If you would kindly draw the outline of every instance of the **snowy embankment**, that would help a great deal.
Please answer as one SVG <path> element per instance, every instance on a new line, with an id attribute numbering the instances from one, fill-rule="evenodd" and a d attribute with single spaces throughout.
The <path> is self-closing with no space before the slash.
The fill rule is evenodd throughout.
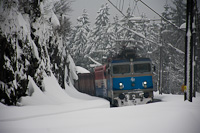
<path id="1" fill-rule="evenodd" d="M 21 98 L 19 103 L 20 107 L 13 107 L 15 106 L 8 107 L 0 103 L 0 121 L 13 121 L 27 119 L 37 117 L 52 115 L 56 114 L 60 114 L 68 112 L 93 108 L 108 108 L 110 107 L 109 102 L 103 99 L 95 97 L 89 96 L 89 95 L 78 92 L 75 88 L 67 86 L 67 84 L 65 90 L 60 87 L 56 79 L 52 73 L 51 75 L 53 76 L 49 77 L 45 77 L 44 80 L 43 84 L 44 88 L 44 92 L 41 91 L 35 83 L 31 77 L 29 77 L 29 79 L 28 92 L 29 96 L 23 97 Z M 80 98 L 75 98 L 75 97 L 79 97 Z"/>
<path id="2" fill-rule="evenodd" d="M 200 95 L 198 92 L 196 98 L 193 98 L 193 102 L 184 101 L 182 95 L 165 95 L 167 94 L 160 95 L 157 93 L 155 93 L 155 98 L 158 101 L 153 103 L 144 105 L 131 106 L 114 108 L 99 108 L 93 107 L 90 105 L 96 105 L 105 101 L 93 100 L 88 100 L 80 102 L 76 102 L 77 98 L 74 103 L 68 104 L 70 103 L 55 105 L 29 106 L 17 107 L 8 107 L 0 104 L 0 132 L 5 133 L 49 133 L 103 133 L 119 133 L 123 132 L 127 133 L 131 133 L 135 132 L 144 133 L 148 132 L 153 133 L 200 133 Z"/>
<path id="3" fill-rule="evenodd" d="M 65 84 L 65 90 L 61 88 L 53 74 L 51 77 L 46 76 L 44 79 L 43 86 L 44 91 L 41 91 L 36 85 L 32 78 L 29 76 L 29 88 L 28 92 L 29 96 L 21 98 L 20 105 L 19 107 L 13 106 L 6 106 L 0 103 L 0 133 L 72 133 L 103 133 L 119 133 L 123 132 L 130 133 L 137 132 L 144 133 L 148 132 L 153 133 L 200 133 L 200 95 L 198 92 L 196 98 L 193 98 L 193 102 L 184 101 L 182 95 L 160 95 L 155 93 L 156 102 L 150 104 L 113 108 L 109 108 L 109 102 L 100 98 L 90 96 L 86 94 L 80 93 L 71 85 Z"/>

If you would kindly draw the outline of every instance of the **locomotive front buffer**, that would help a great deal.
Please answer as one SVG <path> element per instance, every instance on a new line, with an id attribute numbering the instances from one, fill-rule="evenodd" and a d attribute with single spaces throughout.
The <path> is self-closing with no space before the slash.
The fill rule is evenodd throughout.
<path id="1" fill-rule="evenodd" d="M 149 97 L 147 94 L 146 96 L 143 94 L 146 94 L 142 91 L 137 91 L 135 92 L 131 92 L 123 93 L 119 94 L 119 96 L 114 98 L 114 105 L 117 106 L 121 107 L 122 106 L 129 106 L 134 105 L 145 104 L 152 101 L 152 97 Z"/>

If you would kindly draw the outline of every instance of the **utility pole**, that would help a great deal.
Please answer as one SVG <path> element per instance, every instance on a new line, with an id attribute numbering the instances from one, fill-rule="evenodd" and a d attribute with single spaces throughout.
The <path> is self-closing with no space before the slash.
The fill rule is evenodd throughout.
<path id="1" fill-rule="evenodd" d="M 163 47 L 163 43 L 162 40 L 163 42 L 162 33 L 162 28 L 161 26 L 160 33 L 160 46 L 161 44 L 160 49 L 160 59 L 159 74 L 159 94 L 162 94 L 163 90 L 163 84 L 162 86 L 163 80 L 162 82 L 163 74 L 163 54 L 162 56 L 163 50 L 162 52 Z M 162 18 L 161 20 L 161 25 L 162 23 Z"/>
<path id="2" fill-rule="evenodd" d="M 193 81 L 192 83 L 193 79 L 193 28 L 194 24 L 193 20 L 194 14 L 194 1 L 192 0 L 187 0 L 187 6 L 186 23 L 186 28 L 185 45 L 185 85 L 187 88 L 187 97 L 185 97 L 185 100 L 188 99 L 188 101 L 192 102 Z"/>

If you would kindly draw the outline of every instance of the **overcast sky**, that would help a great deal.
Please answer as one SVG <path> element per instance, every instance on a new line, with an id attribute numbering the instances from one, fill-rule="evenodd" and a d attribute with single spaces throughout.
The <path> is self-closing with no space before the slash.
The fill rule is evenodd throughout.
<path id="1" fill-rule="evenodd" d="M 97 14 L 97 12 L 100 8 L 102 4 L 108 3 L 110 8 L 110 19 L 112 23 L 113 18 L 117 13 L 120 18 L 122 15 L 107 1 L 109 0 L 74 0 L 74 1 L 71 6 L 73 11 L 70 13 L 70 17 L 73 24 L 74 25 L 76 25 L 76 21 L 78 17 L 82 15 L 84 9 L 86 9 L 89 15 L 89 19 L 92 25 L 94 24 Z M 142 0 L 144 2 L 153 9 L 160 14 L 164 11 L 164 6 L 166 2 L 170 5 L 173 6 L 172 0 Z M 135 16 L 138 16 L 144 13 L 146 14 L 147 18 L 151 19 L 154 18 L 159 18 L 159 16 L 157 15 L 139 1 L 137 3 L 137 7 L 139 7 L 135 9 Z M 119 7 L 120 3 L 120 2 L 124 1 L 123 12 L 124 13 L 125 13 L 129 5 L 133 9 L 135 5 L 135 0 L 110 0 L 111 2 Z M 200 0 L 197 0 L 198 6 L 199 8 L 200 6 Z"/>
<path id="2" fill-rule="evenodd" d="M 89 15 L 89 18 L 92 25 L 94 24 L 97 14 L 97 12 L 100 8 L 102 4 L 108 3 L 110 8 L 110 19 L 112 22 L 113 16 L 115 16 L 117 13 L 121 18 L 121 14 L 107 1 L 109 0 L 75 0 L 72 4 L 72 10 L 73 10 L 70 15 L 71 20 L 74 26 L 75 24 L 76 26 L 76 19 L 80 16 L 81 16 L 84 9 L 86 9 Z M 135 16 L 139 16 L 140 14 L 145 13 L 148 18 L 159 18 L 158 16 L 145 6 L 140 2 L 137 2 L 137 7 L 139 8 L 135 8 Z M 166 0 L 143 0 L 143 1 L 156 11 L 159 13 L 160 13 L 164 11 L 164 9 L 163 7 L 166 2 Z M 129 5 L 133 9 L 135 5 L 135 1 L 133 0 L 111 0 L 114 4 L 119 6 L 120 5 L 120 1 L 124 1 L 124 3 L 123 12 L 125 13 Z M 168 4 L 172 4 L 171 0 L 168 0 Z"/>

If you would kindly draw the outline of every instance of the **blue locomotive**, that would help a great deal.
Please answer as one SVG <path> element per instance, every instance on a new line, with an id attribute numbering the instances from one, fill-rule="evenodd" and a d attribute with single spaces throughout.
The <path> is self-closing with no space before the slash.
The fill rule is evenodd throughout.
<path id="1" fill-rule="evenodd" d="M 124 106 L 140 104 L 151 102 L 153 99 L 153 89 L 152 68 L 152 64 L 150 59 L 148 58 L 140 58 L 133 56 L 130 55 L 123 58 L 113 58 L 104 65 L 95 68 L 95 82 L 96 96 L 102 97 L 108 99 L 111 103 L 111 105 L 118 106 Z"/>

